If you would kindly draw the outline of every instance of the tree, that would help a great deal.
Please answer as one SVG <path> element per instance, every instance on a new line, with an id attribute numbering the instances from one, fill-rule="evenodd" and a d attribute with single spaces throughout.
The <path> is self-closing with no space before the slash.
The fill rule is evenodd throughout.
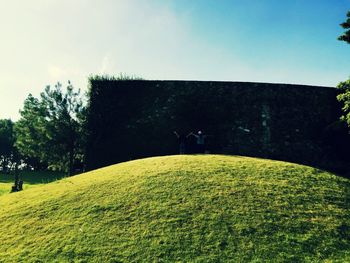
<path id="1" fill-rule="evenodd" d="M 66 88 L 63 92 L 61 83 L 57 83 L 53 89 L 49 86 L 46 87 L 44 92 L 41 93 L 40 98 L 34 98 L 30 93 L 25 101 L 23 110 L 20 111 L 21 117 L 16 126 L 17 139 L 16 145 L 21 153 L 27 156 L 37 158 L 42 162 L 47 163 L 50 169 L 68 172 L 71 176 L 74 172 L 74 165 L 82 161 L 84 130 L 83 126 L 85 109 L 79 90 L 76 91 L 69 81 Z"/>
<path id="2" fill-rule="evenodd" d="M 341 116 L 341 120 L 346 122 L 349 128 L 350 128 L 350 78 L 349 80 L 342 82 L 339 83 L 337 87 L 338 88 L 340 92 L 338 96 L 337 97 L 338 101 L 342 103 L 342 110 L 344 114 Z M 345 31 L 345 33 L 338 38 L 338 40 L 345 41 L 350 44 L 350 14 L 350 10 L 347 14 L 347 18 L 346 22 L 342 23 L 341 26 L 345 29 L 349 29 L 349 30 Z"/>
<path id="3" fill-rule="evenodd" d="M 346 122 L 349 128 L 350 126 L 350 78 L 349 80 L 342 82 L 339 83 L 337 87 L 340 91 L 340 93 L 337 97 L 338 101 L 339 101 L 342 103 L 342 107 L 343 115 L 341 116 L 341 120 Z"/>
<path id="4" fill-rule="evenodd" d="M 6 173 L 14 161 L 15 150 L 14 145 L 15 139 L 13 129 L 14 123 L 9 119 L 4 119 L 0 120 L 0 162 L 1 170 Z"/>
<path id="5" fill-rule="evenodd" d="M 350 44 L 350 10 L 347 14 L 347 20 L 341 24 L 340 25 L 345 29 L 346 29 L 348 30 L 344 32 L 344 34 L 338 37 L 338 40 L 344 41 Z"/>

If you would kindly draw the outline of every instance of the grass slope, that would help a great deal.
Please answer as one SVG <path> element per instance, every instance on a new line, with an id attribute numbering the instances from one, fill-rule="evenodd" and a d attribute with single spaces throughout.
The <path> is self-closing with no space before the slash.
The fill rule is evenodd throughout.
<path id="1" fill-rule="evenodd" d="M 45 171 L 21 171 L 19 172 L 19 176 L 24 182 L 24 186 L 23 184 L 24 190 L 25 190 L 34 186 L 38 186 L 44 184 L 63 178 L 65 176 L 64 174 L 59 172 Z M 10 193 L 11 188 L 14 183 L 14 174 L 6 174 L 0 173 L 0 196 L 4 194 L 6 194 Z"/>
<path id="2" fill-rule="evenodd" d="M 251 158 L 207 155 L 203 156 L 175 156 L 151 158 L 123 163 L 33 188 L 19 193 L 0 196 L 0 262 L 124 262 L 139 261 L 152 262 L 179 261 L 216 262 L 233 261 L 237 262 L 256 261 L 350 261 L 350 181 L 313 168 L 289 163 Z"/>

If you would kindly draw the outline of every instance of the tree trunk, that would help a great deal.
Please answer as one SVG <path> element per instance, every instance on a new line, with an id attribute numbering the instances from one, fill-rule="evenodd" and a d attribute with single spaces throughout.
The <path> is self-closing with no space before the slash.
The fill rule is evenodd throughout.
<path id="1" fill-rule="evenodd" d="M 18 189 L 19 175 L 18 169 L 18 165 L 16 163 L 15 168 L 15 181 L 14 184 L 17 191 Z"/>

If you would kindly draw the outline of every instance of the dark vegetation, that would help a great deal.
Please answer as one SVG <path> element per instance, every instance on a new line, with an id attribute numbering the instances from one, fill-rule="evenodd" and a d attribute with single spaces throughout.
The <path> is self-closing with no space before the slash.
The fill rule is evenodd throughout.
<path id="1" fill-rule="evenodd" d="M 3 172 L 7 173 L 15 162 L 15 148 L 13 147 L 15 140 L 13 129 L 14 124 L 11 120 L 3 119 L 4 120 L 0 120 L 0 168 Z"/>
<path id="2" fill-rule="evenodd" d="M 336 99 L 337 90 L 332 88 L 294 85 L 232 82 L 166 81 L 122 81 L 105 78 L 91 78 L 88 119 L 87 125 L 88 137 L 86 156 L 87 169 L 92 169 L 123 161 L 144 157 L 178 153 L 177 141 L 171 131 L 176 130 L 186 134 L 192 131 L 202 130 L 211 136 L 208 141 L 207 150 L 213 153 L 235 154 L 253 156 L 297 162 L 345 172 L 349 159 L 348 151 L 350 144 L 346 126 L 339 122 L 340 106 Z"/>
<path id="3" fill-rule="evenodd" d="M 90 78 L 90 87 L 87 107 L 83 102 L 83 98 L 69 82 L 65 90 L 60 83 L 52 89 L 47 87 L 38 99 L 29 94 L 20 113 L 22 117 L 16 124 L 9 120 L 0 120 L 0 169 L 5 173 L 16 168 L 34 170 L 54 170 L 72 174 L 83 171 L 85 165 L 89 170 L 118 162 L 150 156 L 174 154 L 178 152 L 177 140 L 173 133 L 174 129 L 185 134 L 202 130 L 209 135 L 206 148 L 209 152 L 263 157 L 314 165 L 344 173 L 348 162 L 349 138 L 345 115 L 339 120 L 341 113 L 339 104 L 335 98 L 337 94 L 339 99 L 345 104 L 344 111 L 348 110 L 346 93 L 340 92 L 347 89 L 346 82 L 340 85 L 338 91 L 332 88 L 278 84 L 225 82 L 165 81 L 146 81 L 124 76 L 115 78 L 98 76 Z M 187 153 L 194 153 L 195 137 L 189 136 L 187 143 Z"/>
<path id="4" fill-rule="evenodd" d="M 339 36 L 338 40 L 344 41 L 350 44 L 350 11 L 348 11 L 347 14 L 347 20 L 341 24 L 341 27 L 347 30 L 340 36 Z"/>

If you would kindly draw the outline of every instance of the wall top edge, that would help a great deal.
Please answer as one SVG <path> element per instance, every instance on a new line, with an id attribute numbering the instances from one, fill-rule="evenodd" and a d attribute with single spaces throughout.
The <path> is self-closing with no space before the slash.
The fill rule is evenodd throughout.
<path id="1" fill-rule="evenodd" d="M 97 79 L 99 80 L 94 80 L 92 81 L 101 82 L 149 82 L 158 83 L 203 83 L 230 84 L 237 84 L 260 85 L 265 86 L 263 85 L 274 86 L 292 86 L 317 88 L 336 89 L 336 87 L 326 86 L 314 85 L 304 84 L 282 83 L 257 82 L 234 81 L 230 81 L 202 80 L 155 80 L 157 79 L 151 80 L 111 80 L 105 79 L 107 80 L 103 80 Z"/>

